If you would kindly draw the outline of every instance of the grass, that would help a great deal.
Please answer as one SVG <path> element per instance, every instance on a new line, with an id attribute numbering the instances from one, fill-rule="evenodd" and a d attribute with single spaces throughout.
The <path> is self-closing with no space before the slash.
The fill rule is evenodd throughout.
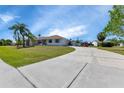
<path id="1" fill-rule="evenodd" d="M 10 46 L 1 46 L 0 49 L 0 59 L 1 59 L 6 62 L 6 63 L 11 65 L 15 67 L 18 67 L 34 63 L 45 60 L 55 57 L 66 54 L 67 53 L 74 51 L 75 49 L 73 48 L 61 46 L 39 46 L 28 48 L 16 49 L 16 47 Z"/>
<path id="2" fill-rule="evenodd" d="M 124 47 L 99 47 L 99 49 L 105 50 L 117 53 L 124 55 Z"/>

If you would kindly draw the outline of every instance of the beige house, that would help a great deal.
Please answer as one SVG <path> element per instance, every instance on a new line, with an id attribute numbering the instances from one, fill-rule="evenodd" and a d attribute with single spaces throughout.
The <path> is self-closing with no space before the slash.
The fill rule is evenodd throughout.
<path id="1" fill-rule="evenodd" d="M 119 45 L 120 47 L 124 47 L 124 43 L 120 43 Z"/>
<path id="2" fill-rule="evenodd" d="M 69 40 L 61 36 L 57 35 L 52 35 L 54 36 L 42 37 L 37 38 L 36 42 L 38 42 L 35 44 L 39 45 L 43 45 L 54 46 L 64 46 L 68 45 L 69 41 Z"/>
<path id="3" fill-rule="evenodd" d="M 96 40 L 92 42 L 93 46 L 98 46 L 98 41 Z"/>

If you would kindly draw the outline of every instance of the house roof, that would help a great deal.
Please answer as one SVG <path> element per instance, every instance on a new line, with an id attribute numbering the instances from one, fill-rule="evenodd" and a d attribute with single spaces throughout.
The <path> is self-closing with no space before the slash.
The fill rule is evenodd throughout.
<path id="1" fill-rule="evenodd" d="M 57 35 L 52 35 L 54 36 L 45 37 L 48 39 L 63 39 L 64 37 Z"/>
<path id="2" fill-rule="evenodd" d="M 40 39 L 63 39 L 64 37 L 57 35 L 52 35 L 54 36 L 44 37 L 40 37 Z"/>

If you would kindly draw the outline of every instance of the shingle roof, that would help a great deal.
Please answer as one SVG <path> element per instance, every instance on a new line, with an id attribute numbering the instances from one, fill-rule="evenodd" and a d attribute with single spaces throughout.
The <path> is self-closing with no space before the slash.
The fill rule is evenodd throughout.
<path id="1" fill-rule="evenodd" d="M 52 35 L 54 36 L 45 37 L 48 39 L 63 39 L 64 37 L 57 35 Z"/>
<path id="2" fill-rule="evenodd" d="M 44 37 L 40 37 L 40 41 L 42 39 L 63 39 L 64 37 L 58 35 L 54 35 L 52 36 Z"/>

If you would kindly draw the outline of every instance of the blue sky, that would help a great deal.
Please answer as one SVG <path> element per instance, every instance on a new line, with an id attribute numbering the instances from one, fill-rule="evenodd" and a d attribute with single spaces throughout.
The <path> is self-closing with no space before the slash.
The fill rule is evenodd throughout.
<path id="1" fill-rule="evenodd" d="M 96 37 L 97 33 L 101 32 L 105 26 L 109 19 L 109 16 L 108 11 L 112 9 L 112 6 L 106 6 L 108 5 L 100 6 L 89 5 L 75 6 L 49 6 L 45 5 L 40 6 L 36 5 L 38 6 L 0 6 L 0 40 L 1 38 L 8 39 L 13 39 L 13 32 L 7 28 L 17 22 L 19 22 L 27 24 L 31 32 L 37 36 L 39 34 L 43 35 L 41 36 L 60 35 L 69 39 L 71 38 L 74 39 L 80 39 L 85 41 L 89 41 L 96 40 Z"/>

